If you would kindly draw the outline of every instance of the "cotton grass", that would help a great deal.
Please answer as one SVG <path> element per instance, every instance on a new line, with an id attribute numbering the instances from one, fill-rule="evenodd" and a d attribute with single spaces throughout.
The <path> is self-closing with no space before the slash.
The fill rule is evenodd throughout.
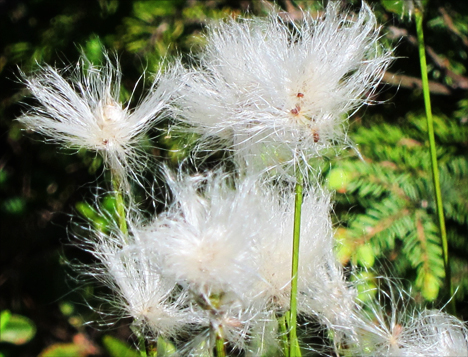
<path id="1" fill-rule="evenodd" d="M 379 44 L 379 31 L 375 17 L 369 7 L 364 2 L 358 15 L 352 18 L 338 11 L 339 2 L 330 2 L 323 16 L 315 19 L 305 12 L 298 23 L 285 19 L 275 12 L 266 18 L 248 19 L 231 19 L 210 26 L 206 37 L 207 45 L 200 59 L 200 66 L 194 70 L 178 101 L 180 119 L 211 141 L 216 137 L 234 151 L 240 165 L 256 170 L 270 170 L 274 167 L 292 165 L 300 161 L 306 166 L 310 158 L 320 155 L 325 149 L 340 147 L 351 144 L 346 134 L 347 118 L 363 104 L 370 104 L 385 69 L 391 61 L 391 53 Z"/>
<path id="2" fill-rule="evenodd" d="M 128 174 L 134 175 L 146 161 L 144 152 L 141 148 L 143 136 L 166 114 L 172 93 L 168 88 L 173 88 L 174 70 L 168 70 L 165 74 L 159 73 L 149 91 L 136 108 L 131 109 L 128 102 L 125 106 L 120 100 L 122 74 L 117 60 L 113 61 L 104 53 L 103 65 L 95 65 L 83 56 L 76 65 L 63 70 L 46 65 L 31 74 L 22 74 L 23 80 L 33 96 L 40 104 L 36 106 L 30 106 L 28 111 L 19 119 L 27 128 L 43 135 L 50 141 L 60 143 L 64 146 L 78 149 L 83 148 L 98 152 L 103 156 L 108 167 L 118 178 L 121 183 Z"/>
<path id="3" fill-rule="evenodd" d="M 179 62 L 164 73 L 159 73 L 149 91 L 134 109 L 120 102 L 121 70 L 105 53 L 103 65 L 95 65 L 83 56 L 77 64 L 63 71 L 46 65 L 31 75 L 22 74 L 24 82 L 40 105 L 30 107 L 19 120 L 29 128 L 66 147 L 96 151 L 102 155 L 111 173 L 115 191 L 116 211 L 103 227 L 91 227 L 89 235 L 79 241 L 98 263 L 84 268 L 112 292 L 105 301 L 115 309 L 114 316 L 131 317 L 140 339 L 154 342 L 163 339 L 177 345 L 179 355 L 208 356 L 215 348 L 219 357 L 231 351 L 252 355 L 276 355 L 292 350 L 291 357 L 302 352 L 294 347 L 296 320 L 296 311 L 301 322 L 311 323 L 328 334 L 320 350 L 346 355 L 411 356 L 440 356 L 467 355 L 467 329 L 463 322 L 437 310 L 409 309 L 408 296 L 401 287 L 378 288 L 376 298 L 360 301 L 356 284 L 349 281 L 346 270 L 336 258 L 332 219 L 332 194 L 321 187 L 311 160 L 329 149 L 338 150 L 352 143 L 347 136 L 348 118 L 364 104 L 371 104 L 381 78 L 392 58 L 391 52 L 380 45 L 376 18 L 365 2 L 356 16 L 339 13 L 339 2 L 329 2 L 323 15 L 315 19 L 305 12 L 298 23 L 274 11 L 265 19 L 231 19 L 209 26 L 206 47 L 194 66 L 185 69 Z M 200 135 L 197 150 L 231 150 L 236 164 L 232 173 L 219 170 L 191 174 L 179 168 L 178 173 L 161 164 L 168 199 L 154 217 L 140 210 L 126 177 L 138 177 L 146 162 L 141 146 L 148 132 L 165 116 L 170 116 L 173 131 Z M 279 173 L 274 180 L 265 180 L 264 172 Z M 299 257 L 298 270 L 294 270 L 293 257 Z M 292 247 L 297 243 L 300 249 L 294 253 Z"/>

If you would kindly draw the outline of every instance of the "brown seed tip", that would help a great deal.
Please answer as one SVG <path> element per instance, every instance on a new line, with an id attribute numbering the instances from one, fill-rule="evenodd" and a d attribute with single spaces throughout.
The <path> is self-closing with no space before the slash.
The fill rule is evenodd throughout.
<path id="1" fill-rule="evenodd" d="M 314 142 L 316 143 L 320 140 L 320 136 L 318 132 L 316 131 L 314 131 L 313 136 Z"/>
<path id="2" fill-rule="evenodd" d="M 291 110 L 290 112 L 294 115 L 298 115 L 300 110 L 301 110 L 300 106 L 296 105 L 296 107 L 292 109 Z"/>

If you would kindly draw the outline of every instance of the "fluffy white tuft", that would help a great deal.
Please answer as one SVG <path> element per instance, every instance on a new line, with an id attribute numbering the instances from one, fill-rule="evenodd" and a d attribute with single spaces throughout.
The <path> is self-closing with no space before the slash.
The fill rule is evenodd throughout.
<path id="1" fill-rule="evenodd" d="M 286 189 L 282 191 L 276 186 L 261 186 L 254 176 L 238 181 L 219 173 L 190 177 L 183 175 L 176 179 L 167 174 L 169 185 L 175 199 L 168 210 L 157 217 L 143 235 L 146 246 L 159 257 L 161 271 L 189 291 L 193 305 L 193 311 L 215 329 L 221 326 L 228 340 L 239 346 L 253 328 L 263 329 L 275 314 L 281 315 L 289 309 L 292 253 L 292 238 L 294 215 L 294 196 Z M 336 315 L 343 314 L 344 304 L 354 296 L 347 288 L 346 283 L 333 253 L 333 234 L 330 216 L 330 198 L 328 193 L 320 189 L 309 188 L 304 198 L 301 236 L 298 309 L 301 314 L 311 316 L 325 314 L 336 320 Z M 330 301 L 332 293 L 336 297 Z M 329 308 L 334 303 L 334 309 Z"/>
<path id="2" fill-rule="evenodd" d="M 114 173 L 122 177 L 129 171 L 134 172 L 130 167 L 143 161 L 142 152 L 136 153 L 142 137 L 167 108 L 174 88 L 173 80 L 174 70 L 170 70 L 164 75 L 159 72 L 149 93 L 133 111 L 120 102 L 121 72 L 118 63 L 114 65 L 106 53 L 103 65 L 99 66 L 92 64 L 84 55 L 76 65 L 65 70 L 59 70 L 50 66 L 40 67 L 38 71 L 30 75 L 22 74 L 25 83 L 40 105 L 31 107 L 19 120 L 29 129 L 45 135 L 51 141 L 58 142 L 73 148 L 84 148 L 100 152 L 104 157 L 107 164 Z"/>
<path id="3" fill-rule="evenodd" d="M 137 228 L 133 227 L 130 235 L 126 236 L 117 230 L 110 234 L 98 233 L 95 239 L 89 240 L 91 253 L 98 259 L 100 268 L 95 270 L 93 275 L 113 290 L 115 300 L 111 302 L 121 311 L 125 311 L 127 316 L 134 318 L 134 324 L 140 328 L 142 332 L 149 331 L 149 339 L 159 335 L 166 337 L 176 337 L 187 324 L 195 322 L 195 317 L 191 315 L 186 307 L 186 294 L 175 294 L 176 286 L 174 281 L 164 276 L 159 268 L 157 258 L 142 245 Z"/>
<path id="4" fill-rule="evenodd" d="M 350 351 L 357 355 L 368 356 L 468 356 L 468 330 L 463 322 L 452 316 L 437 310 L 426 310 L 418 311 L 416 307 L 411 307 L 414 303 L 408 292 L 404 291 L 398 284 L 388 284 L 387 291 L 380 286 L 375 298 L 371 301 L 366 303 L 362 309 L 356 306 L 353 323 L 348 325 L 345 329 L 341 326 L 334 326 L 336 330 L 345 330 L 348 338 L 347 345 Z M 390 279 L 383 279 L 390 283 Z"/>
<path id="5" fill-rule="evenodd" d="M 250 211 L 241 211 L 248 207 L 252 200 L 251 189 L 245 185 L 238 190 L 234 189 L 225 175 L 212 174 L 205 176 L 199 175 L 194 177 L 184 176 L 175 179 L 168 173 L 167 180 L 174 197 L 174 201 L 167 211 L 159 215 L 153 224 L 148 227 L 145 238 L 149 245 L 160 255 L 163 269 L 165 274 L 173 276 L 178 283 L 195 293 L 207 297 L 213 294 L 244 291 L 251 282 L 253 276 L 250 240 L 253 234 L 250 230 L 252 226 L 249 221 Z"/>
<path id="6" fill-rule="evenodd" d="M 292 253 L 292 236 L 294 221 L 294 196 L 289 193 L 280 193 L 272 188 L 262 194 L 262 199 L 256 208 L 259 212 L 257 221 L 253 223 L 259 230 L 254 239 L 253 243 L 255 252 L 253 258 L 260 277 L 251 294 L 259 301 L 270 308 L 283 312 L 289 309 Z M 298 308 L 299 312 L 309 314 L 310 308 L 309 304 L 305 304 L 305 295 L 311 287 L 325 283 L 326 277 L 316 273 L 323 267 L 330 263 L 329 258 L 333 257 L 333 235 L 330 216 L 330 195 L 319 189 L 309 189 L 304 198 L 302 212 L 299 264 Z"/>
<path id="7" fill-rule="evenodd" d="M 251 176 L 237 183 L 226 175 L 210 174 L 203 176 L 173 178 L 167 175 L 170 188 L 175 198 L 170 208 L 159 216 L 144 235 L 146 243 L 160 256 L 162 270 L 188 289 L 202 296 L 208 297 L 214 294 L 234 293 L 247 303 L 285 311 L 289 308 L 289 293 L 291 276 L 292 246 L 292 237 L 294 217 L 294 196 L 273 186 L 262 186 Z M 308 314 L 316 299 L 315 289 L 330 292 L 334 289 L 326 286 L 345 282 L 333 253 L 334 242 L 330 213 L 331 206 L 329 194 L 323 190 L 309 188 L 304 198 L 301 234 L 299 283 L 301 312 Z"/>
<path id="8" fill-rule="evenodd" d="M 405 329 L 404 334 L 407 340 L 400 350 L 402 356 L 439 356 L 443 357 L 468 356 L 468 330 L 464 323 L 455 317 L 437 310 L 425 310 L 415 317 Z"/>
<path id="9" fill-rule="evenodd" d="M 325 14 L 316 20 L 306 13 L 300 23 L 286 22 L 277 14 L 272 14 L 266 19 L 250 19 L 229 20 L 210 27 L 207 37 L 207 48 L 201 59 L 201 69 L 194 72 L 179 101 L 181 119 L 197 128 L 208 137 L 220 137 L 227 140 L 244 161 L 250 166 L 289 164 L 312 157 L 336 144 L 349 142 L 346 135 L 346 117 L 364 103 L 368 103 L 391 59 L 390 52 L 378 45 L 379 33 L 373 13 L 364 2 L 357 18 L 349 19 L 347 14 L 338 14 L 339 2 L 329 2 Z"/>

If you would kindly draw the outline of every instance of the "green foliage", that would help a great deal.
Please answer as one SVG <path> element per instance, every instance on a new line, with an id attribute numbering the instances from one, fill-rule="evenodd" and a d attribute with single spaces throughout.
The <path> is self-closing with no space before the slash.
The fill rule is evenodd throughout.
<path id="1" fill-rule="evenodd" d="M 90 223 L 99 231 L 104 232 L 108 232 L 110 226 L 112 226 L 112 223 L 117 221 L 117 217 L 116 200 L 115 196 L 111 195 L 106 195 L 102 200 L 100 204 L 100 212 L 95 208 L 95 204 L 91 204 L 83 201 L 77 202 L 75 207 L 82 217 L 86 219 Z"/>
<path id="2" fill-rule="evenodd" d="M 110 357 L 140 357 L 140 353 L 132 348 L 126 343 L 119 340 L 109 335 L 103 336 L 103 344 L 109 354 Z"/>
<path id="3" fill-rule="evenodd" d="M 40 354 L 39 357 L 62 357 L 67 356 L 80 357 L 84 357 L 88 355 L 82 352 L 82 347 L 79 345 L 71 343 L 57 343 L 52 345 Z"/>
<path id="4" fill-rule="evenodd" d="M 406 17 L 411 20 L 411 15 L 414 14 L 415 8 L 424 8 L 429 0 L 409 0 L 405 1 L 399 0 L 382 0 L 381 2 L 384 8 L 388 11 L 397 15 L 402 19 Z"/>
<path id="5" fill-rule="evenodd" d="M 132 16 L 124 19 L 124 33 L 122 40 L 127 51 L 140 54 L 149 60 L 149 67 L 153 72 L 159 68 L 161 59 L 169 55 L 169 50 L 183 33 L 184 27 L 183 22 L 179 19 L 174 19 L 177 8 L 177 2 L 167 1 L 152 2 L 144 1 L 137 1 L 133 3 L 133 9 Z"/>
<path id="6" fill-rule="evenodd" d="M 69 343 L 55 343 L 45 349 L 40 353 L 39 357 L 63 357 L 67 356 L 72 357 L 85 357 L 95 355 L 99 353 L 99 349 L 90 341 L 86 338 L 84 334 L 78 333 L 73 338 L 73 342 Z"/>
<path id="7" fill-rule="evenodd" d="M 343 213 L 341 220 L 346 222 L 346 232 L 340 231 L 341 242 L 346 246 L 348 257 L 366 269 L 374 266 L 372 251 L 378 259 L 389 257 L 398 275 L 410 278 L 426 300 L 432 301 L 437 298 L 444 274 L 433 192 L 428 148 L 425 142 L 425 118 L 408 113 L 404 123 L 397 126 L 385 123 L 359 127 L 354 136 L 364 160 L 356 159 L 337 162 L 335 167 L 328 174 L 330 183 L 338 177 L 347 177 L 344 183 L 340 182 L 337 199 L 345 207 L 354 206 L 349 212 Z M 459 154 L 457 148 L 465 142 L 468 132 L 466 125 L 460 125 L 446 117 L 440 116 L 435 118 L 441 181 L 446 217 L 450 222 L 451 242 L 463 241 L 463 229 L 468 219 L 468 206 L 466 202 L 468 195 L 468 162 L 465 156 Z M 465 291 L 468 287 L 464 281 L 460 291 Z M 461 292 L 457 298 L 463 297 Z M 455 276 L 457 271 L 455 263 Z"/>
<path id="8" fill-rule="evenodd" d="M 7 310 L 3 310 L 5 311 L 0 312 L 0 342 L 6 342 L 11 343 L 16 345 L 20 345 L 24 344 L 28 342 L 35 336 L 36 332 L 36 328 L 34 323 L 28 318 L 20 315 L 14 314 Z"/>
<path id="9" fill-rule="evenodd" d="M 5 213 L 15 215 L 20 215 L 24 213 L 25 209 L 26 202 L 25 201 L 22 197 L 12 197 L 2 202 L 1 208 Z"/>
<path id="10" fill-rule="evenodd" d="M 158 356 L 162 356 L 165 357 L 170 356 L 177 355 L 177 351 L 176 348 L 173 344 L 166 340 L 161 337 L 159 337 L 157 343 L 157 352 Z"/>

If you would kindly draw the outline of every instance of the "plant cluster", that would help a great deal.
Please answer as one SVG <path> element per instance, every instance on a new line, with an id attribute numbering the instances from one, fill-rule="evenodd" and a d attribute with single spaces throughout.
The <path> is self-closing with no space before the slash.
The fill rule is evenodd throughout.
<path id="1" fill-rule="evenodd" d="M 365 2 L 357 16 L 341 12 L 337 3 L 330 2 L 322 15 L 316 19 L 304 13 L 299 22 L 274 11 L 266 18 L 224 20 L 208 28 L 205 48 L 189 67 L 176 60 L 155 76 L 151 87 L 135 107 L 120 102 L 121 72 L 116 60 L 104 52 L 104 63 L 98 66 L 83 55 L 78 64 L 63 71 L 47 65 L 30 74 L 22 74 L 24 82 L 37 101 L 18 119 L 31 130 L 73 149 L 86 149 L 99 153 L 109 174 L 113 201 L 109 210 L 98 199 L 93 211 L 102 219 L 91 223 L 86 236 L 77 238 L 78 244 L 95 257 L 97 264 L 84 270 L 114 292 L 106 298 L 118 317 L 132 317 L 135 334 L 141 339 L 140 354 L 209 355 L 298 356 L 313 351 L 350 355 L 468 355 L 468 332 L 461 320 L 440 311 L 411 309 L 411 297 L 387 278 L 374 279 L 373 288 L 343 265 L 343 257 L 336 254 L 332 218 L 331 194 L 321 184 L 319 158 L 353 145 L 347 134 L 347 119 L 364 104 L 369 104 L 393 56 L 382 44 L 375 16 Z M 376 195 L 393 188 L 401 197 L 402 207 L 375 201 L 371 207 L 377 214 L 392 210 L 408 235 L 403 251 L 410 257 L 421 232 L 436 231 L 424 211 L 416 210 L 416 227 L 406 221 L 415 201 L 425 195 L 400 186 L 396 189 L 391 180 L 372 186 L 345 187 L 349 192 L 361 190 Z M 167 121 L 167 137 L 192 138 L 188 160 L 198 173 L 191 174 L 183 161 L 176 171 L 155 161 L 146 152 L 148 131 Z M 142 209 L 141 196 L 147 195 L 146 201 L 157 201 L 145 170 L 159 175 L 166 184 L 167 197 L 163 211 L 151 215 Z M 429 299 L 434 294 L 426 280 L 444 276 L 440 258 L 412 264 L 419 269 L 418 284 Z M 224 152 L 224 166 L 205 172 L 199 163 L 217 152 Z M 423 248 L 440 257 L 439 246 L 431 238 Z M 376 234 L 347 236 L 362 239 L 361 248 Z M 345 163 L 330 174 L 348 175 Z M 349 233 L 361 230 L 358 218 L 348 228 Z M 358 174 L 377 168 L 366 165 Z"/>

